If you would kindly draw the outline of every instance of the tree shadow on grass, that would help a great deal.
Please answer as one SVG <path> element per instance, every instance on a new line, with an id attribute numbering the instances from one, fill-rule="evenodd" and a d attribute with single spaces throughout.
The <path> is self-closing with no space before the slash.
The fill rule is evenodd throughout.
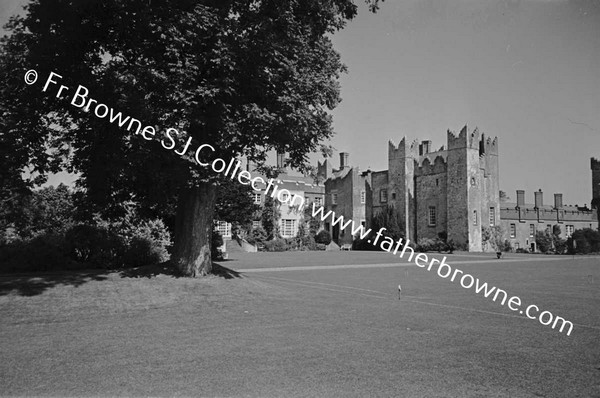
<path id="1" fill-rule="evenodd" d="M 158 264 L 127 269 L 119 270 L 100 270 L 68 271 L 52 273 L 4 274 L 0 274 L 0 297 L 14 293 L 21 296 L 34 296 L 39 295 L 50 289 L 61 285 L 78 287 L 86 283 L 93 281 L 103 281 L 108 279 L 108 274 L 114 272 L 118 273 L 121 278 L 152 278 L 162 275 L 178 278 L 184 277 L 167 263 Z M 242 278 L 241 273 L 225 267 L 217 263 L 213 263 L 212 275 L 227 279 Z"/>
<path id="2" fill-rule="evenodd" d="M 39 295 L 50 289 L 60 285 L 71 286 L 77 287 L 92 281 L 102 281 L 107 279 L 105 270 L 92 271 L 88 270 L 86 271 L 67 271 L 58 273 L 30 274 L 24 274 L 12 275 L 8 274 L 0 275 L 0 296 L 2 296 L 14 293 L 21 296 L 34 296 Z"/>
<path id="3" fill-rule="evenodd" d="M 167 262 L 166 263 L 137 267 L 119 271 L 119 275 L 123 278 L 153 278 L 160 275 L 164 275 L 176 278 L 185 277 Z M 220 277 L 227 279 L 242 278 L 241 273 L 225 267 L 217 263 L 213 263 L 211 275 Z"/>

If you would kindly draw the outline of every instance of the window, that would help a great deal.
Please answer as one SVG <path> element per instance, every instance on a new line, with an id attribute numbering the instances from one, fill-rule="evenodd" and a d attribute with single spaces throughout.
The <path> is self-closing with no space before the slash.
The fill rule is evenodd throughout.
<path id="1" fill-rule="evenodd" d="M 395 200 L 396 198 L 396 192 L 392 192 L 392 199 Z"/>
<path id="2" fill-rule="evenodd" d="M 478 219 L 477 210 L 474 210 L 473 213 L 473 225 L 478 225 Z"/>
<path id="3" fill-rule="evenodd" d="M 231 224 L 224 221 L 216 221 L 215 229 L 223 236 L 221 237 L 230 238 L 231 236 Z"/>
<path id="4" fill-rule="evenodd" d="M 260 205 L 262 201 L 261 200 L 261 194 L 259 193 L 253 193 L 253 203 L 259 205 Z"/>
<path id="5" fill-rule="evenodd" d="M 322 198 L 320 197 L 316 197 L 315 196 L 314 201 L 315 206 L 319 206 L 318 207 L 322 206 Z"/>
<path id="6" fill-rule="evenodd" d="M 428 217 L 428 222 L 429 226 L 435 226 L 436 224 L 436 207 L 434 206 L 429 206 Z"/>
<path id="7" fill-rule="evenodd" d="M 551 224 L 547 224 L 546 231 L 550 233 L 552 232 L 552 229 Z"/>
<path id="8" fill-rule="evenodd" d="M 261 227 L 261 222 L 259 221 L 253 221 L 252 223 L 252 227 L 253 229 L 257 229 Z"/>
<path id="9" fill-rule="evenodd" d="M 387 190 L 383 189 L 380 192 L 380 202 L 387 202 Z"/>
<path id="10" fill-rule="evenodd" d="M 512 223 L 510 225 L 510 236 L 511 238 L 515 238 L 516 236 L 516 224 Z"/>
<path id="11" fill-rule="evenodd" d="M 566 230 L 566 238 L 571 237 L 574 231 L 574 226 L 572 225 L 567 225 L 565 226 Z"/>
<path id="12" fill-rule="evenodd" d="M 295 236 L 296 232 L 295 225 L 296 227 L 296 220 L 292 219 L 282 219 L 281 222 L 281 233 L 283 237 L 291 237 Z"/>
<path id="13" fill-rule="evenodd" d="M 436 178 L 436 186 L 439 186 L 439 179 Z"/>
<path id="14" fill-rule="evenodd" d="M 360 196 L 360 203 L 363 204 L 366 202 L 366 193 L 363 189 L 363 191 L 361 191 Z"/>
<path id="15" fill-rule="evenodd" d="M 529 234 L 530 237 L 534 237 L 535 235 L 535 224 L 530 224 Z"/>
<path id="16" fill-rule="evenodd" d="M 335 193 L 330 194 L 332 195 L 332 204 L 336 205 L 338 200 L 338 195 L 339 194 Z"/>
<path id="17" fill-rule="evenodd" d="M 489 218 L 489 224 L 490 226 L 494 226 L 495 224 L 495 216 L 496 218 L 495 211 L 495 207 L 490 207 Z"/>

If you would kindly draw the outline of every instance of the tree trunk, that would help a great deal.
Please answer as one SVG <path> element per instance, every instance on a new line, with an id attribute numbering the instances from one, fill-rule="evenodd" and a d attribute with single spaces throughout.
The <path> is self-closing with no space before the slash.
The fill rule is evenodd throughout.
<path id="1" fill-rule="evenodd" d="M 184 276 L 193 277 L 205 276 L 210 273 L 212 268 L 211 255 L 211 247 L 216 189 L 216 185 L 209 183 L 200 183 L 198 187 L 182 189 L 178 200 L 175 231 L 175 240 L 171 262 Z"/>

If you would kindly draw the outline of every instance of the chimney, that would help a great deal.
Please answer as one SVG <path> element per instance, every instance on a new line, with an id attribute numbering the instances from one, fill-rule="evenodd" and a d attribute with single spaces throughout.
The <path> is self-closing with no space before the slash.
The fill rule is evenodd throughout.
<path id="1" fill-rule="evenodd" d="M 535 208 L 540 209 L 543 207 L 543 193 L 541 189 L 540 189 L 536 192 L 534 192 L 534 198 Z"/>
<path id="2" fill-rule="evenodd" d="M 279 152 L 277 152 L 277 162 L 276 164 L 277 168 L 281 170 L 284 169 L 285 157 L 285 153 Z"/>
<path id="3" fill-rule="evenodd" d="M 349 153 L 345 152 L 341 152 L 340 155 L 340 169 L 342 170 L 349 167 Z"/>
<path id="4" fill-rule="evenodd" d="M 555 193 L 554 196 L 554 205 L 555 209 L 562 209 L 563 207 L 563 201 L 562 194 L 560 193 Z"/>
<path id="5" fill-rule="evenodd" d="M 517 197 L 517 207 L 519 208 L 524 207 L 525 201 L 525 191 L 523 190 L 518 190 L 516 191 Z"/>

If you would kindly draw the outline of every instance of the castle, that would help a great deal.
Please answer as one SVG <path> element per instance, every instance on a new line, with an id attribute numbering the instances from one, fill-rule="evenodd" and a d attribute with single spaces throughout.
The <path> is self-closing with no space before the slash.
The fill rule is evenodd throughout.
<path id="1" fill-rule="evenodd" d="M 277 167 L 280 171 L 276 183 L 294 195 L 301 195 L 308 205 L 313 204 L 335 212 L 336 217 L 340 217 L 371 229 L 372 220 L 381 211 L 391 211 L 399 219 L 403 235 L 415 244 L 422 239 L 444 238 L 455 243 L 456 247 L 470 251 L 492 250 L 481 241 L 486 228 L 500 226 L 513 249 L 537 250 L 536 235 L 537 231 L 559 232 L 562 238 L 569 238 L 575 229 L 596 228 L 600 225 L 600 161 L 592 158 L 592 208 L 564 205 L 562 193 L 555 193 L 553 204 L 544 204 L 542 190 L 534 192 L 533 203 L 526 203 L 524 190 L 516 190 L 516 202 L 509 202 L 506 197 L 501 198 L 499 186 L 498 139 L 486 136 L 477 129 L 469 130 L 465 125 L 458 134 L 448 130 L 446 145 L 434 151 L 430 140 L 409 142 L 404 138 L 397 144 L 388 142 L 388 169 L 380 171 L 361 171 L 350 164 L 348 152 L 340 153 L 339 168 L 334 168 L 329 159 L 317 163 L 316 178 L 290 175 L 285 166 L 285 154 L 277 153 Z M 290 238 L 297 235 L 304 220 L 303 212 L 283 204 L 280 208 L 279 230 L 281 237 Z M 330 218 L 323 225 L 338 245 L 351 244 L 354 239 L 350 231 L 332 223 Z M 225 238 L 231 237 L 231 224 L 217 221 L 217 228 Z M 254 204 L 265 205 L 264 193 L 254 192 Z M 258 228 L 262 222 L 257 218 L 253 223 L 253 228 Z"/>
<path id="2" fill-rule="evenodd" d="M 361 224 L 369 228 L 374 215 L 390 206 L 400 219 L 405 237 L 414 243 L 423 238 L 433 239 L 443 236 L 452 241 L 459 247 L 472 251 L 483 251 L 482 236 L 483 228 L 501 226 L 513 248 L 525 248 L 536 251 L 535 234 L 539 229 L 553 231 L 556 224 L 560 227 L 562 237 L 569 237 L 575 229 L 598 227 L 598 214 L 596 210 L 583 207 L 562 205 L 562 194 L 555 194 L 554 205 L 544 205 L 542 191 L 534 192 L 534 204 L 525 204 L 525 191 L 517 190 L 517 203 L 501 202 L 499 186 L 498 138 L 487 137 L 477 129 L 469 130 L 466 125 L 458 134 L 447 131 L 447 144 L 436 151 L 432 150 L 432 141 L 415 141 L 408 143 L 405 137 L 396 145 L 390 141 L 388 147 L 388 169 L 381 171 L 361 171 L 349 165 L 349 153 L 340 153 L 340 169 L 333 169 L 328 159 L 317 165 L 318 179 L 325 181 L 325 207 L 347 220 L 352 219 L 356 225 Z M 593 192 L 596 206 L 600 205 L 600 162 L 592 158 Z M 324 228 L 331 232 L 333 238 L 338 244 L 351 243 L 354 238 L 347 232 L 327 223 Z"/>

